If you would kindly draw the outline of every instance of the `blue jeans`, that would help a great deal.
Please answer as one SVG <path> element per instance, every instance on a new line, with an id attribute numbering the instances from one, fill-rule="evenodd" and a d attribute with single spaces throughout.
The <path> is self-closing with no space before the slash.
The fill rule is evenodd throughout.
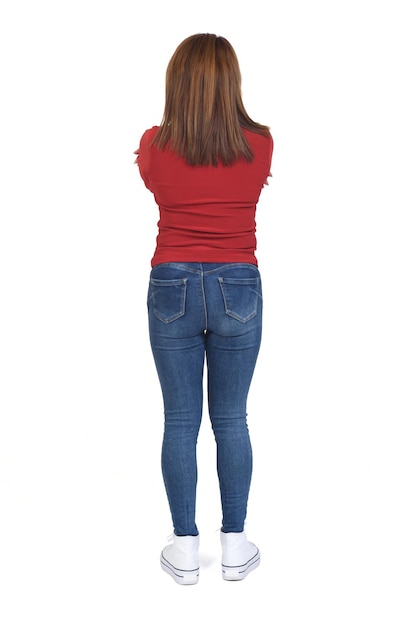
<path id="1" fill-rule="evenodd" d="M 178 263 L 157 264 L 151 271 L 148 296 L 149 329 L 151 346 L 162 391 L 164 407 L 164 433 L 162 447 L 162 473 L 176 535 L 197 535 L 196 513 L 197 463 L 196 447 L 203 411 L 203 376 L 205 359 L 207 364 L 207 390 L 208 410 L 217 448 L 217 465 L 222 511 L 222 531 L 227 532 L 242 532 L 244 527 L 252 472 L 252 451 L 246 418 L 247 398 L 260 346 L 262 327 L 262 291 L 260 274 L 256 265 L 237 263 Z"/>

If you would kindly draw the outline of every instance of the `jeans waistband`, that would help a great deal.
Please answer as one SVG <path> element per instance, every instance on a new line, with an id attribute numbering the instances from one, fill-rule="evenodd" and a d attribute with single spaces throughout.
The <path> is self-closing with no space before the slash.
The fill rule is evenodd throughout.
<path id="1" fill-rule="evenodd" d="M 178 269 L 182 269 L 191 272 L 201 274 L 206 274 L 217 271 L 221 269 L 236 268 L 250 268 L 259 273 L 259 269 L 257 265 L 248 263 L 211 263 L 205 262 L 201 263 L 193 262 L 170 262 L 168 263 L 158 264 L 152 268 L 152 271 L 164 267 L 170 267 Z"/>

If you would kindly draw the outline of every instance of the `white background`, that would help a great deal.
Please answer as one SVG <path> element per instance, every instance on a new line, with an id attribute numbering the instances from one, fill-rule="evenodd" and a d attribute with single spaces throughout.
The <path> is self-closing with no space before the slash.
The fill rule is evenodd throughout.
<path id="1" fill-rule="evenodd" d="M 14 1 L 3 2 L 0 15 L 1 90 L 0 361 L 0 622 L 3 626 L 180 624 L 204 619 L 219 623 L 342 626 L 417 625 L 416 403 L 417 346 L 416 251 L 416 22 L 411 1 L 262 0 L 252 3 L 212 0 L 208 5 L 189 1 Z M 146 314 L 146 290 L 156 233 L 157 207 L 138 176 L 133 153 L 144 130 L 162 120 L 166 66 L 178 43 L 195 32 L 212 32 L 228 37 L 238 54 L 243 78 L 243 98 L 250 116 L 271 127 L 275 142 L 272 176 L 258 206 L 258 257 L 264 285 L 265 334 L 247 410 L 254 450 L 254 473 L 247 525 L 247 535 L 261 547 L 262 566 L 240 584 L 221 580 L 218 529 L 221 523 L 212 434 L 205 413 L 199 444 L 200 471 L 198 517 L 202 546 L 200 583 L 193 587 L 181 588 L 160 570 L 159 553 L 172 529 L 160 472 L 162 402 L 148 342 Z"/>

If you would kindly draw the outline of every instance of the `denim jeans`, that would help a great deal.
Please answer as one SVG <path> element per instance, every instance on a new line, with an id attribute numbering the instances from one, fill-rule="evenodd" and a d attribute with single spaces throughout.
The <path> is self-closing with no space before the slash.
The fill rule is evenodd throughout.
<path id="1" fill-rule="evenodd" d="M 162 472 L 174 528 L 175 535 L 197 535 L 196 513 L 197 465 L 196 447 L 202 417 L 204 368 L 205 360 L 207 367 L 207 394 L 208 410 L 217 450 L 217 465 L 222 511 L 222 531 L 227 532 L 242 532 L 245 522 L 252 471 L 252 449 L 247 423 L 247 398 L 260 346 L 262 327 L 262 291 L 260 274 L 256 265 L 237 263 L 178 263 L 157 264 L 151 271 L 148 296 L 148 306 L 150 341 L 162 392 L 164 407 L 164 431 L 161 456 Z"/>

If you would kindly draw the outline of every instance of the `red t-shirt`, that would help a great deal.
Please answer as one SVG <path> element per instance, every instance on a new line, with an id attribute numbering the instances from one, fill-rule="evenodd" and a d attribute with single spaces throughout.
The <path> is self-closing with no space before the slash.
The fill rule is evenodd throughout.
<path id="1" fill-rule="evenodd" d="M 254 153 L 254 159 L 250 164 L 242 159 L 230 166 L 190 166 L 181 158 L 168 149 L 161 150 L 150 144 L 159 128 L 155 126 L 144 133 L 140 141 L 136 162 L 145 185 L 154 195 L 160 214 L 155 252 L 150 266 L 170 262 L 250 263 L 257 265 L 256 251 L 256 224 L 255 220 L 256 206 L 262 189 L 270 174 L 273 146 L 273 139 L 252 132 L 244 131 Z"/>

